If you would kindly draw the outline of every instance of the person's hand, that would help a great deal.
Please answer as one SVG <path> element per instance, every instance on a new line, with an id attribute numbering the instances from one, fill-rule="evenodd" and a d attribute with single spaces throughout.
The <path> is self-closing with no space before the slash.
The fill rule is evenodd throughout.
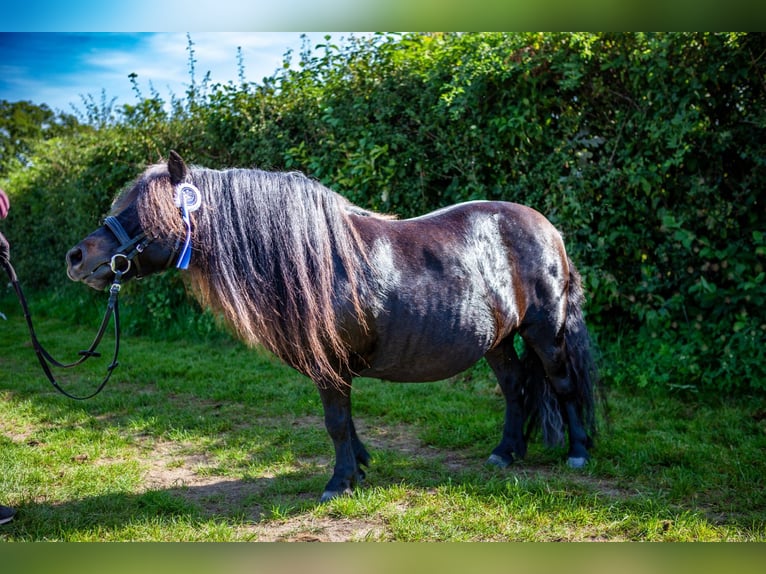
<path id="1" fill-rule="evenodd" d="M 0 188 L 0 219 L 6 218 L 10 207 L 10 203 L 8 198 L 4 191 Z"/>

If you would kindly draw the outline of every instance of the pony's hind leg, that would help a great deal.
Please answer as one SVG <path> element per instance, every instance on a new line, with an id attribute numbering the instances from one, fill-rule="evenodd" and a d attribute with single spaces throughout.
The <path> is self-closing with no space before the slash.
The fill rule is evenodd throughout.
<path id="1" fill-rule="evenodd" d="M 497 379 L 506 401 L 506 410 L 502 438 L 500 443 L 492 452 L 487 463 L 502 468 L 509 466 L 514 460 L 513 455 L 520 459 L 526 455 L 527 445 L 523 430 L 525 418 L 522 393 L 523 367 L 514 347 L 514 334 L 505 339 L 485 356 Z"/>
<path id="2" fill-rule="evenodd" d="M 555 394 L 555 398 L 563 421 L 566 426 L 569 438 L 568 465 L 573 468 L 580 468 L 584 466 L 589 458 L 588 448 L 591 441 L 584 427 L 581 401 L 578 395 L 574 379 L 575 374 L 571 372 L 567 358 L 567 344 L 563 333 L 553 337 L 544 326 L 526 330 L 523 338 L 540 360 L 547 380 L 538 382 L 538 384 L 550 384 Z"/>
<path id="3" fill-rule="evenodd" d="M 332 477 L 326 486 L 321 498 L 323 502 L 344 494 L 350 494 L 355 486 L 363 481 L 365 474 L 361 469 L 361 465 L 368 465 L 370 456 L 358 437 L 354 426 L 351 414 L 351 402 L 350 398 L 351 388 L 350 384 L 344 388 L 337 388 L 331 385 L 317 385 L 324 408 L 325 425 L 328 433 L 332 439 L 335 451 L 335 464 Z"/>

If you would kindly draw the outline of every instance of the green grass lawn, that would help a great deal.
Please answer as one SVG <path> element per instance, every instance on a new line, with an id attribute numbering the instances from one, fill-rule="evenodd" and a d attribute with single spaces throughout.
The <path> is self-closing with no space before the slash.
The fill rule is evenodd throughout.
<path id="1" fill-rule="evenodd" d="M 103 394 L 79 403 L 59 395 L 45 379 L 35 359 L 18 305 L 6 296 L 0 308 L 9 316 L 0 326 L 0 503 L 17 507 L 18 518 L 0 528 L 0 541 L 230 541 L 253 540 L 541 541 L 635 540 L 644 541 L 766 541 L 766 399 L 757 396 L 715 397 L 609 388 L 610 422 L 604 424 L 588 468 L 575 472 L 563 462 L 564 451 L 546 449 L 533 441 L 527 459 L 503 471 L 483 465 L 500 434 L 504 405 L 487 368 L 481 365 L 453 380 L 426 384 L 393 384 L 370 380 L 357 380 L 353 399 L 356 424 L 373 457 L 366 484 L 350 496 L 319 505 L 318 499 L 333 467 L 332 445 L 323 427 L 320 401 L 312 383 L 260 350 L 247 349 L 223 337 L 202 341 L 124 337 L 119 366 Z M 41 340 L 55 356 L 68 359 L 88 344 L 97 324 L 76 326 L 46 317 L 36 317 Z M 73 376 L 65 372 L 62 385 L 84 394 L 101 377 L 107 358 Z"/>

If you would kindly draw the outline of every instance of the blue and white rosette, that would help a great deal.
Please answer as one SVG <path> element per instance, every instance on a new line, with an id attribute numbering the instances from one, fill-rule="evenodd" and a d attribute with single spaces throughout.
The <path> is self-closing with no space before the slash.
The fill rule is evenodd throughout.
<path id="1" fill-rule="evenodd" d="M 200 191 L 193 185 L 189 183 L 182 183 L 176 188 L 175 199 L 175 203 L 181 211 L 182 219 L 186 228 L 186 238 L 177 262 L 177 268 L 187 270 L 191 255 L 191 239 L 192 235 L 190 214 L 195 211 L 201 206 L 202 200 Z"/>

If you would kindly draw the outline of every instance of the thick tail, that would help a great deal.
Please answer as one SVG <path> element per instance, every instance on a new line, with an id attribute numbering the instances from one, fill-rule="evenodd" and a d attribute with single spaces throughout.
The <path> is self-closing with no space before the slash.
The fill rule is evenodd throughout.
<path id="1" fill-rule="evenodd" d="M 570 261 L 570 275 L 567 296 L 567 312 L 564 330 L 564 343 L 568 374 L 572 385 L 572 392 L 577 412 L 591 442 L 596 433 L 595 397 L 598 383 L 598 376 L 593 354 L 593 348 L 582 311 L 584 300 L 581 277 Z M 542 363 L 536 354 L 530 349 L 526 349 L 522 357 L 525 375 L 524 390 L 525 433 L 527 438 L 537 430 L 541 430 L 544 443 L 549 446 L 562 446 L 565 442 L 567 429 L 565 415 L 552 386 L 545 376 Z"/>

